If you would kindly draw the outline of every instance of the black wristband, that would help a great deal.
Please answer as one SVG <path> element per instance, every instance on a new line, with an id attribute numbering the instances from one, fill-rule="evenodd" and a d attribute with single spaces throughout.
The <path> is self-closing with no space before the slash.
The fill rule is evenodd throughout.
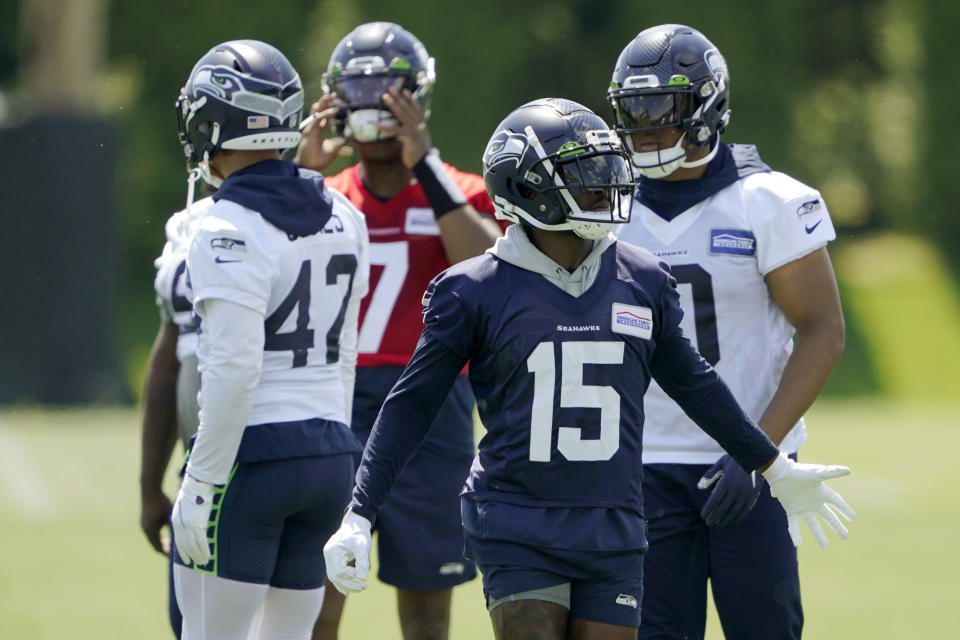
<path id="1" fill-rule="evenodd" d="M 429 152 L 413 167 L 412 172 L 419 183 L 433 211 L 435 218 L 438 219 L 445 214 L 467 204 L 467 200 L 464 194 L 454 182 L 444 167 L 437 151 L 434 149 Z"/>

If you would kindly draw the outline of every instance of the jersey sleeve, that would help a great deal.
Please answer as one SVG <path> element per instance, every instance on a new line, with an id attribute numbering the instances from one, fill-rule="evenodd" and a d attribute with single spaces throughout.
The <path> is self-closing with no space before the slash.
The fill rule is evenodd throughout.
<path id="1" fill-rule="evenodd" d="M 422 299 L 425 330 L 454 353 L 465 358 L 469 358 L 473 345 L 474 324 L 473 315 L 457 291 L 453 290 L 444 279 L 443 273 L 430 283 Z"/>
<path id="2" fill-rule="evenodd" d="M 757 174 L 747 179 L 744 184 L 745 209 L 750 219 L 756 239 L 758 267 L 761 273 L 765 275 L 777 268 L 802 257 L 822 247 L 837 237 L 828 210 L 820 192 L 782 173 L 774 172 Z"/>
<path id="3" fill-rule="evenodd" d="M 359 467 L 349 509 L 374 522 L 389 492 L 401 470 L 426 436 L 438 412 L 466 361 L 425 330 L 411 359 L 386 399 L 374 424 Z"/>
<path id="4" fill-rule="evenodd" d="M 154 260 L 154 266 L 156 270 L 154 281 L 155 300 L 163 322 L 169 322 L 173 320 L 174 312 L 172 304 L 172 297 L 173 282 L 176 267 L 173 263 L 173 247 L 169 239 L 165 244 L 160 256 Z"/>
<path id="5" fill-rule="evenodd" d="M 271 284 L 276 267 L 274 263 L 265 256 L 254 234 L 218 215 L 215 208 L 204 219 L 192 242 L 188 256 L 187 265 L 194 306 L 201 316 L 203 301 L 213 298 L 225 300 L 247 307 L 265 316 L 270 296 Z"/>

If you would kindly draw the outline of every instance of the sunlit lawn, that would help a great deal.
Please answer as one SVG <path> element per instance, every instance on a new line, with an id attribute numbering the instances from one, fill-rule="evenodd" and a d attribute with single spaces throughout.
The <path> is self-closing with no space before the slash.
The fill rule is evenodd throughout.
<path id="1" fill-rule="evenodd" d="M 150 549 L 138 529 L 138 418 L 133 410 L 47 411 L 0 411 L 0 639 L 18 639 L 169 638 L 165 615 L 165 561 Z M 960 626 L 960 591 L 956 586 L 960 557 L 956 540 L 960 538 L 960 474 L 954 459 L 960 447 L 960 405 L 911 405 L 872 401 L 820 403 L 808 417 L 813 438 L 803 452 L 803 460 L 850 465 L 855 474 L 833 483 L 858 512 L 851 539 L 819 551 L 808 534 L 801 555 L 803 597 L 806 610 L 806 639 L 953 638 Z M 375 582 L 368 591 L 349 599 L 341 637 L 347 639 L 398 638 L 393 592 Z M 479 580 L 455 592 L 452 638 L 469 640 L 493 638 L 480 595 Z M 715 618 L 711 618 L 708 637 L 721 638 Z"/>

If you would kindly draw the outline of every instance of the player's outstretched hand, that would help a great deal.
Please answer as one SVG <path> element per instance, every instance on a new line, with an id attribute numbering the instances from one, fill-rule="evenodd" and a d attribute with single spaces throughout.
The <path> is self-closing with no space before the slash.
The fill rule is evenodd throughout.
<path id="1" fill-rule="evenodd" d="M 708 527 L 727 527 L 741 522 L 754 507 L 765 483 L 762 476 L 754 472 L 748 473 L 726 453 L 699 479 L 697 488 L 703 490 L 715 486 L 701 511 L 701 516 Z"/>
<path id="2" fill-rule="evenodd" d="M 173 504 L 163 491 L 158 489 L 148 492 L 141 492 L 141 504 L 140 525 L 150 544 L 155 550 L 161 553 L 167 553 L 164 543 L 169 541 L 161 538 L 161 531 L 170 521 L 171 513 Z"/>
<path id="3" fill-rule="evenodd" d="M 402 143 L 402 161 L 408 169 L 412 169 L 432 148 L 432 141 L 423 110 L 407 88 L 400 91 L 392 87 L 382 96 L 382 101 L 394 115 L 397 122 L 397 127 L 379 126 L 382 132 L 389 136 L 395 136 Z"/>
<path id="4" fill-rule="evenodd" d="M 371 540 L 371 522 L 365 518 L 351 511 L 347 511 L 338 530 L 333 534 L 324 547 L 324 556 L 328 580 L 344 595 L 365 589 L 369 570 L 369 555 Z"/>
<path id="5" fill-rule="evenodd" d="M 335 93 L 323 96 L 311 106 L 310 115 L 301 125 L 301 138 L 294 161 L 303 167 L 317 171 L 323 171 L 334 161 L 345 145 L 346 140 L 342 137 L 326 137 L 329 122 L 336 114 L 339 107 L 334 106 Z"/>
<path id="6" fill-rule="evenodd" d="M 177 551 L 184 562 L 192 562 L 199 567 L 209 563 L 211 555 L 207 534 L 215 489 L 214 485 L 194 479 L 187 472 L 184 476 L 173 510 L 171 519 Z"/>
<path id="7" fill-rule="evenodd" d="M 848 522 L 855 518 L 854 510 L 834 491 L 825 485 L 824 480 L 849 475 L 850 469 L 844 466 L 797 463 L 781 452 L 775 461 L 762 473 L 770 485 L 771 494 L 779 500 L 786 511 L 790 536 L 795 546 L 802 545 L 798 519 L 804 519 L 821 548 L 826 548 L 829 544 L 819 521 L 818 516 L 843 539 L 848 538 L 848 531 L 835 512 L 839 512 Z"/>

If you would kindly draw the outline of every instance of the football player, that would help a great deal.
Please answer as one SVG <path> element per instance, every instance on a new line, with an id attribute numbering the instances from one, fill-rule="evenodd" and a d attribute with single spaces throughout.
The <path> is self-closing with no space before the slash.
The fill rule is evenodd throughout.
<path id="1" fill-rule="evenodd" d="M 685 313 L 682 325 L 705 359 L 717 369 L 744 410 L 784 453 L 794 457 L 806 438 L 803 414 L 815 400 L 844 349 L 844 323 L 835 279 L 825 244 L 836 237 L 823 197 L 814 189 L 766 166 L 753 145 L 725 144 L 720 137 L 730 118 L 730 76 L 722 54 L 703 34 L 687 26 L 668 24 L 643 30 L 621 51 L 608 93 L 620 134 L 639 174 L 629 224 L 619 227 L 619 238 L 643 246 L 672 267 Z M 800 639 L 803 622 L 795 544 L 784 525 L 787 516 L 761 475 L 729 456 L 713 438 L 699 429 L 664 388 L 653 382 L 646 398 L 648 419 L 644 431 L 644 494 L 650 546 L 645 565 L 646 593 L 640 638 L 703 638 L 708 580 L 726 638 Z M 816 540 L 824 547 L 828 541 L 817 531 Z"/>
<path id="2" fill-rule="evenodd" d="M 174 579 L 185 639 L 246 638 L 258 610 L 259 617 L 253 637 L 308 637 L 321 604 L 325 581 L 322 543 L 336 527 L 348 499 L 354 456 L 360 445 L 347 426 L 353 387 L 359 305 L 368 285 L 368 242 L 363 216 L 342 195 L 325 186 L 322 176 L 280 158 L 281 152 L 298 144 L 304 92 L 297 73 L 283 54 L 263 41 L 241 40 L 219 44 L 198 60 L 177 102 L 180 137 L 188 159 L 218 190 L 194 233 L 187 258 L 187 277 L 194 310 L 201 321 L 197 352 L 201 376 L 199 422 L 172 514 Z"/>
<path id="3" fill-rule="evenodd" d="M 487 254 L 452 267 L 433 280 L 423 299 L 425 325 L 416 352 L 384 405 L 365 448 L 351 503 L 340 528 L 325 546 L 329 579 L 341 589 L 365 588 L 371 527 L 399 471 L 428 429 L 444 392 L 466 364 L 486 432 L 463 489 L 461 507 L 468 549 L 483 573 L 484 588 L 496 638 L 591 639 L 617 640 L 636 637 L 643 589 L 643 560 L 646 544 L 641 485 L 641 452 L 644 393 L 652 377 L 745 468 L 762 470 L 790 513 L 816 522 L 817 514 L 846 536 L 833 507 L 850 518 L 854 513 L 822 480 L 848 473 L 847 468 L 800 465 L 780 454 L 771 441 L 741 410 L 715 371 L 700 357 L 683 334 L 677 284 L 664 263 L 645 250 L 615 240 L 609 229 L 628 218 L 619 201 L 634 189 L 629 160 L 617 135 L 584 106 L 566 100 L 548 99 L 528 103 L 507 116 L 488 143 L 483 159 L 485 183 L 500 216 L 514 223 Z"/>
<path id="4" fill-rule="evenodd" d="M 435 78 L 434 61 L 420 41 L 403 27 L 386 21 L 360 25 L 342 39 L 333 52 L 323 79 L 323 95 L 313 107 L 315 121 L 307 127 L 297 156 L 301 165 L 323 171 L 347 142 L 359 153 L 359 163 L 325 180 L 347 196 L 366 216 L 370 236 L 371 294 L 361 306 L 358 370 L 351 429 L 365 442 L 377 413 L 413 352 L 422 327 L 420 298 L 432 278 L 450 265 L 480 254 L 501 234 L 481 178 L 442 163 L 426 125 Z M 444 639 L 448 635 L 452 588 L 475 577 L 475 566 L 464 558 L 458 492 L 474 454 L 473 417 L 474 401 L 465 375 L 456 380 L 423 447 L 405 468 L 378 521 L 379 579 L 397 588 L 399 622 L 405 639 Z M 344 600 L 334 589 L 328 589 L 314 640 L 336 639 Z"/>
<path id="5" fill-rule="evenodd" d="M 199 376 L 196 357 L 197 325 L 186 289 L 186 255 L 198 221 L 214 201 L 208 197 L 189 204 L 187 208 L 173 214 L 165 224 L 166 241 L 161 255 L 154 262 L 157 272 L 154 285 L 161 323 L 148 360 L 144 392 L 141 425 L 141 468 L 140 479 L 141 501 L 141 527 L 152 547 L 160 553 L 169 554 L 169 540 L 161 537 L 162 529 L 169 524 L 172 503 L 163 491 L 162 484 L 178 435 L 185 451 L 198 426 L 197 392 L 199 388 Z M 168 605 L 171 625 L 177 637 L 181 635 L 181 616 L 173 593 L 171 564 L 170 598 Z"/>

